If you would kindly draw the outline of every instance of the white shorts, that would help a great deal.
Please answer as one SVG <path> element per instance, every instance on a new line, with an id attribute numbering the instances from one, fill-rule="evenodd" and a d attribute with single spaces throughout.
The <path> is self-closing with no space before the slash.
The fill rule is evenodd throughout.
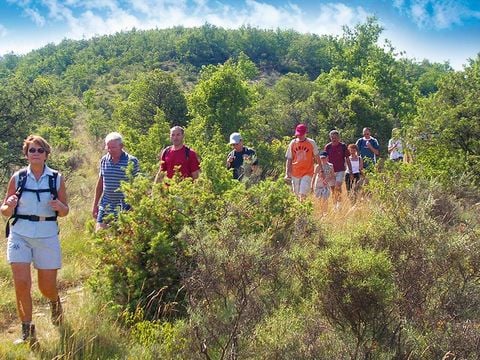
<path id="1" fill-rule="evenodd" d="M 7 259 L 8 263 L 33 263 L 36 269 L 61 269 L 61 250 L 58 235 L 44 238 L 30 238 L 11 232 L 8 239 L 7 246 Z"/>
<path id="2" fill-rule="evenodd" d="M 292 177 L 292 184 L 293 192 L 297 195 L 306 195 L 310 192 L 311 186 L 312 176 L 307 175 L 300 178 L 296 177 Z"/>

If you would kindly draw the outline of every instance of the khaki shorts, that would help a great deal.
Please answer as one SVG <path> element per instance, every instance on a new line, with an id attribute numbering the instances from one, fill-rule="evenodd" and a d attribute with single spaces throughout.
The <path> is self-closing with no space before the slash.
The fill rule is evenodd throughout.
<path id="1" fill-rule="evenodd" d="M 61 269 L 61 250 L 58 235 L 42 238 L 30 238 L 11 232 L 7 244 L 7 259 L 8 263 L 33 263 L 36 269 Z"/>
<path id="2" fill-rule="evenodd" d="M 298 195 L 306 195 L 310 192 L 311 186 L 312 176 L 307 175 L 300 178 L 296 177 L 292 177 L 292 188 L 295 194 Z"/>

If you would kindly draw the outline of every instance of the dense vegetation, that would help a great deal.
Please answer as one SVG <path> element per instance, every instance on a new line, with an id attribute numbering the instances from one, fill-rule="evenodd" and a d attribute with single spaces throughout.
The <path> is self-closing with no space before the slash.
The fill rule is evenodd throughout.
<path id="1" fill-rule="evenodd" d="M 480 345 L 480 248 L 478 207 L 480 96 L 480 58 L 474 59 L 461 71 L 454 72 L 448 64 L 418 63 L 398 56 L 388 42 L 382 46 L 377 43 L 382 30 L 374 18 L 337 37 L 322 37 L 290 31 L 270 31 L 253 28 L 226 30 L 212 26 L 129 32 L 81 41 L 68 40 L 36 50 L 24 56 L 6 55 L 0 61 L 0 176 L 3 184 L 15 167 L 22 164 L 19 149 L 23 138 L 32 131 L 42 134 L 56 147 L 51 162 L 65 174 L 78 216 L 66 237 L 83 232 L 82 239 L 93 249 L 86 253 L 91 267 L 81 277 L 96 299 L 87 309 L 103 313 L 103 323 L 83 326 L 72 318 L 59 343 L 41 353 L 39 357 L 207 359 L 338 359 L 441 358 L 450 352 L 452 358 L 477 358 Z M 368 125 L 380 142 L 383 158 L 392 128 L 398 126 L 414 160 L 406 165 L 384 161 L 370 175 L 364 201 L 322 218 L 314 203 L 299 204 L 282 181 L 285 148 L 298 122 L 308 123 L 310 135 L 323 147 L 332 128 L 340 130 L 344 142 L 354 142 Z M 86 177 L 92 182 L 97 165 L 86 147 L 99 143 L 105 134 L 116 129 L 124 134 L 127 149 L 141 160 L 142 175 L 124 187 L 133 210 L 123 215 L 109 230 L 93 236 L 87 208 L 94 191 L 78 184 Z M 168 142 L 168 128 L 176 123 L 186 126 L 187 143 L 201 154 L 203 173 L 197 182 L 173 180 L 170 185 L 152 184 L 160 151 Z M 258 152 L 262 173 L 246 182 L 235 182 L 224 168 L 228 135 L 237 129 Z M 90 342 L 84 332 L 96 334 Z"/>

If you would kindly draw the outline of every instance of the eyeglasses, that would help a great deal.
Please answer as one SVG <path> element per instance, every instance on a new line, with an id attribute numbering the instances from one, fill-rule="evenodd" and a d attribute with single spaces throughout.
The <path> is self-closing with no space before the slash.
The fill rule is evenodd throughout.
<path id="1" fill-rule="evenodd" d="M 41 148 L 30 148 L 29 147 L 28 152 L 32 154 L 38 152 L 40 154 L 41 154 L 45 153 L 45 149 Z"/>

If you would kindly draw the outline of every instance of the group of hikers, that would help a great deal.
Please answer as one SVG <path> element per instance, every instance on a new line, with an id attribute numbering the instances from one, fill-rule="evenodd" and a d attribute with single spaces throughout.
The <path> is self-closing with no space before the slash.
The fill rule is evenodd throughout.
<path id="1" fill-rule="evenodd" d="M 66 216 L 69 212 L 65 179 L 61 174 L 47 166 L 46 162 L 51 152 L 51 147 L 45 139 L 37 135 L 30 135 L 24 141 L 22 151 L 28 163 L 27 167 L 14 173 L 8 184 L 5 198 L 0 208 L 1 214 L 9 219 L 7 223 L 7 258 L 12 270 L 18 314 L 21 321 L 21 336 L 15 343 L 26 343 L 33 345 L 37 343 L 36 331 L 32 319 L 32 300 L 31 291 L 32 281 L 30 267 L 32 262 L 38 273 L 38 285 L 41 292 L 49 301 L 51 309 L 51 320 L 54 325 L 60 325 L 63 320 L 63 310 L 57 286 L 57 272 L 61 267 L 61 254 L 57 218 Z M 311 190 L 325 204 L 331 193 L 334 201 L 337 205 L 344 181 L 348 191 L 356 192 L 362 181 L 364 169 L 374 165 L 379 154 L 379 142 L 371 136 L 370 128 L 364 128 L 362 137 L 354 144 L 341 143 L 339 131 L 333 130 L 329 133 L 330 141 L 321 152 L 313 139 L 307 137 L 307 125 L 298 123 L 295 130 L 295 137 L 288 146 L 286 153 L 286 178 L 299 200 L 304 200 Z M 125 151 L 121 134 L 113 131 L 104 138 L 106 154 L 101 158 L 92 209 L 97 231 L 108 227 L 108 221 L 129 208 L 120 187 L 121 183 L 139 172 L 139 160 Z M 196 152 L 184 144 L 185 130 L 178 125 L 170 129 L 171 145 L 161 150 L 159 169 L 154 181 L 161 182 L 165 176 L 171 179 L 178 170 L 181 177 L 196 179 L 200 176 L 200 161 Z M 244 145 L 241 133 L 235 132 L 230 135 L 229 144 L 232 148 L 226 159 L 226 168 L 231 170 L 234 179 L 241 180 L 246 174 L 247 163 L 254 169 L 258 166 L 258 161 L 255 150 Z M 398 161 L 402 159 L 402 144 L 398 136 L 398 130 L 394 129 L 388 148 L 391 160 Z"/>
<path id="2" fill-rule="evenodd" d="M 354 200 L 365 179 L 365 170 L 374 166 L 380 153 L 378 140 L 371 136 L 371 129 L 367 127 L 363 128 L 362 135 L 355 143 L 347 144 L 341 141 L 339 130 L 332 130 L 329 134 L 330 142 L 324 146 L 323 151 L 319 151 L 317 144 L 313 139 L 307 137 L 307 126 L 303 124 L 298 124 L 295 130 L 295 137 L 288 146 L 286 154 L 286 161 L 285 180 L 292 185 L 293 191 L 300 201 L 304 200 L 311 191 L 321 200 L 323 212 L 326 213 L 327 201 L 331 195 L 336 209 L 339 208 L 343 182 L 347 190 Z M 394 128 L 388 144 L 389 158 L 393 161 L 403 161 L 403 148 L 398 129 Z"/>

